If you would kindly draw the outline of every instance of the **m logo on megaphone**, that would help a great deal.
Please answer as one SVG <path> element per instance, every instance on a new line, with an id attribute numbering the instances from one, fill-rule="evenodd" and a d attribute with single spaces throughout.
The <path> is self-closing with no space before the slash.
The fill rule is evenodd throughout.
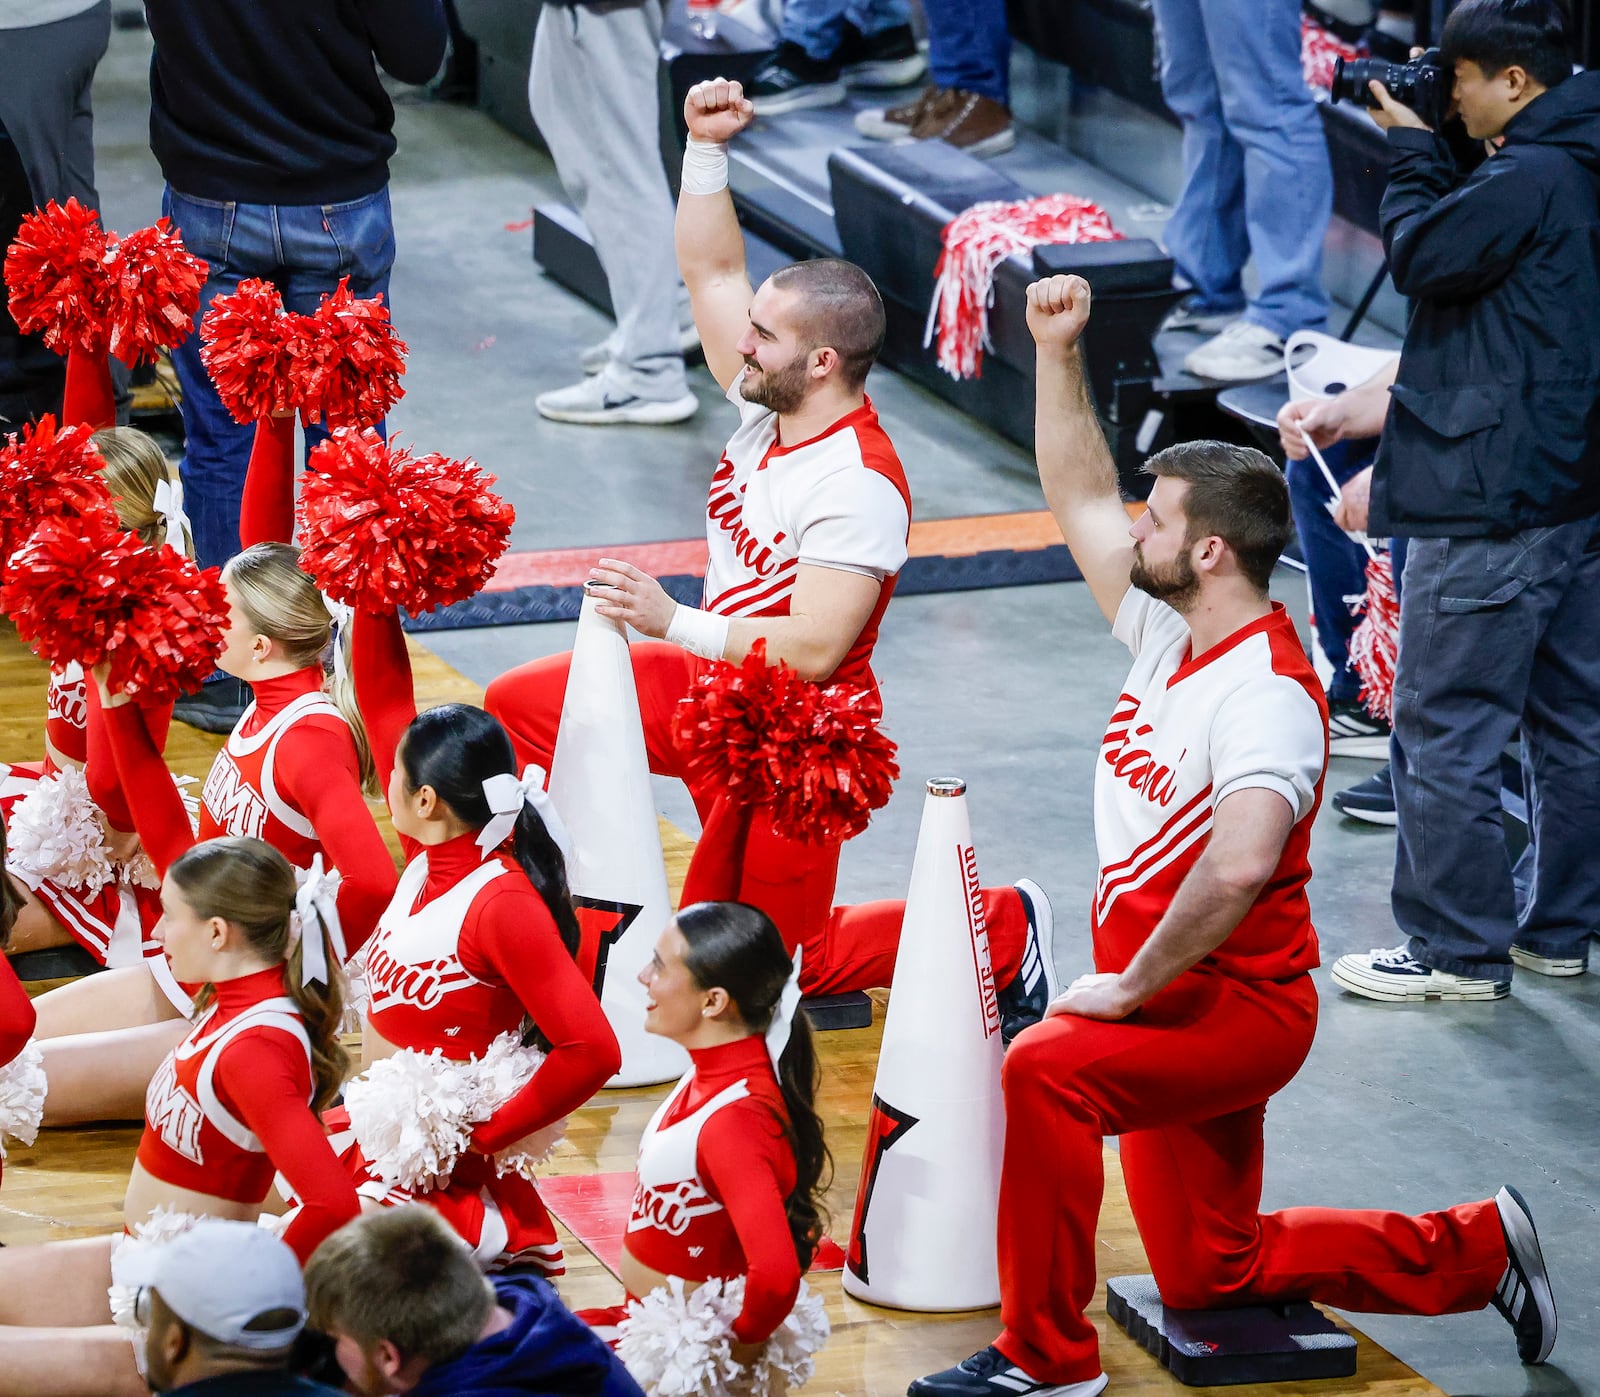
<path id="1" fill-rule="evenodd" d="M 887 1104 L 875 1094 L 872 1101 L 863 1159 L 862 1179 L 858 1191 L 847 1256 L 847 1268 L 865 1284 L 869 1280 L 866 1228 L 880 1167 L 886 1153 L 918 1123 L 918 1119 Z"/>

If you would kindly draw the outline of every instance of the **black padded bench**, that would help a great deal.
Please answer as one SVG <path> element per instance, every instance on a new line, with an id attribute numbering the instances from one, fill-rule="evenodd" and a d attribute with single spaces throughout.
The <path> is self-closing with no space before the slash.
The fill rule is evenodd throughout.
<path id="1" fill-rule="evenodd" d="M 70 945 L 14 953 L 8 957 L 12 970 L 23 983 L 81 978 L 105 969 L 84 949 L 75 943 Z"/>

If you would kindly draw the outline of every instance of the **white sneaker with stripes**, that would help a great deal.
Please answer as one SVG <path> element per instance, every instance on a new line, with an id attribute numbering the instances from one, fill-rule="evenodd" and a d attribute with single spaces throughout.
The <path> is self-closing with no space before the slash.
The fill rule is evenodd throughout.
<path id="1" fill-rule="evenodd" d="M 1108 1379 L 1104 1373 L 1091 1380 L 1069 1384 L 1053 1384 L 1036 1380 L 991 1345 L 951 1368 L 913 1381 L 907 1389 L 908 1397 L 1099 1397 L 1106 1387 Z"/>

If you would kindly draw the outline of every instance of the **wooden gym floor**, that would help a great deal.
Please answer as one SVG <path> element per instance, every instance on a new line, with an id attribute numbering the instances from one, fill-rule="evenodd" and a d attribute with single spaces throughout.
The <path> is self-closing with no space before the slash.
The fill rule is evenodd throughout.
<path id="1" fill-rule="evenodd" d="M 11 1147 L 0 1192 L 0 1243 L 16 1245 L 120 1230 L 122 1194 L 139 1135 L 136 1127 L 44 1131 L 34 1148 Z M 825 1300 L 834 1331 L 808 1390 L 822 1397 L 898 1397 L 913 1377 L 949 1365 L 991 1341 L 999 1330 L 997 1311 L 935 1316 L 879 1309 L 843 1295 L 839 1271 L 809 1278 Z M 872 1029 L 818 1035 L 824 1065 L 821 1104 L 836 1164 L 829 1199 L 835 1239 L 843 1246 L 851 1217 L 886 997 L 881 991 Z M 550 1170 L 556 1174 L 630 1171 L 642 1129 L 667 1087 L 606 1091 L 575 1115 Z M 20 644 L 9 626 L 0 624 L 0 756 L 27 761 L 42 752 L 44 669 Z M 1419 1397 L 1439 1390 L 1364 1336 L 1359 1336 L 1359 1373 L 1347 1380 L 1224 1389 L 1241 1397 L 1359 1392 L 1366 1397 Z M 1114 1393 L 1171 1394 L 1185 1390 L 1105 1317 L 1102 1290 L 1090 1312 L 1102 1335 L 1104 1364 Z M 1116 1152 L 1108 1148 L 1106 1192 L 1100 1227 L 1100 1279 L 1149 1269 L 1124 1194 Z M 603 1264 L 563 1226 L 568 1269 L 560 1290 L 573 1308 L 614 1304 L 621 1299 L 621 1287 Z M 419 707 L 450 700 L 479 702 L 482 691 L 412 639 Z M 166 754 L 174 771 L 202 777 L 220 740 L 174 723 Z M 681 885 L 692 842 L 664 821 L 663 840 L 674 898 Z M 392 841 L 386 816 L 378 823 Z"/>

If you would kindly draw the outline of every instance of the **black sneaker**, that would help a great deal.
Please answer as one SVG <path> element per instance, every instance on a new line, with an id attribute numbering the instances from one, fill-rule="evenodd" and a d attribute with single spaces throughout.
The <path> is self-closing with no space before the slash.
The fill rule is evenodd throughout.
<path id="1" fill-rule="evenodd" d="M 229 676 L 204 684 L 194 693 L 180 697 L 174 706 L 172 715 L 175 720 L 205 732 L 217 734 L 231 733 L 254 698 L 250 689 L 242 680 Z"/>
<path id="2" fill-rule="evenodd" d="M 1553 1350 L 1557 1329 L 1557 1317 L 1549 1279 L 1531 1213 L 1517 1189 L 1505 1185 L 1494 1198 L 1506 1241 L 1508 1266 L 1491 1304 L 1511 1324 L 1515 1333 L 1519 1357 L 1527 1364 L 1542 1364 Z"/>
<path id="3" fill-rule="evenodd" d="M 813 60 L 800 45 L 784 40 L 746 89 L 746 94 L 753 102 L 758 116 L 774 116 L 797 110 L 835 105 L 845 100 L 846 90 L 840 79 L 840 66 L 836 59 L 821 61 Z"/>
<path id="4" fill-rule="evenodd" d="M 1089 1381 L 1071 1384 L 1054 1384 L 1036 1381 L 991 1345 L 953 1367 L 913 1381 L 907 1389 L 907 1397 L 1098 1397 L 1108 1384 L 1104 1373 Z"/>
<path id="5" fill-rule="evenodd" d="M 1022 901 L 1028 926 L 1020 969 L 1007 986 L 1000 990 L 998 999 L 1003 1043 L 1008 1044 L 1024 1029 L 1040 1021 L 1057 991 L 1053 942 L 1053 911 L 1047 896 L 1032 880 L 1021 880 L 1014 885 Z"/>
<path id="6" fill-rule="evenodd" d="M 1369 714 L 1359 701 L 1329 700 L 1329 755 L 1344 757 L 1368 757 L 1386 761 L 1389 754 L 1390 723 Z"/>
<path id="7" fill-rule="evenodd" d="M 919 48 L 910 25 L 894 26 L 865 35 L 847 20 L 844 24 L 840 45 L 835 55 L 844 82 L 851 87 L 904 87 L 920 81 L 928 69 L 926 57 Z"/>
<path id="8" fill-rule="evenodd" d="M 1379 825 L 1393 826 L 1398 823 L 1390 764 L 1386 763 L 1369 777 L 1352 787 L 1334 794 L 1331 802 L 1334 808 L 1347 817 Z"/>

